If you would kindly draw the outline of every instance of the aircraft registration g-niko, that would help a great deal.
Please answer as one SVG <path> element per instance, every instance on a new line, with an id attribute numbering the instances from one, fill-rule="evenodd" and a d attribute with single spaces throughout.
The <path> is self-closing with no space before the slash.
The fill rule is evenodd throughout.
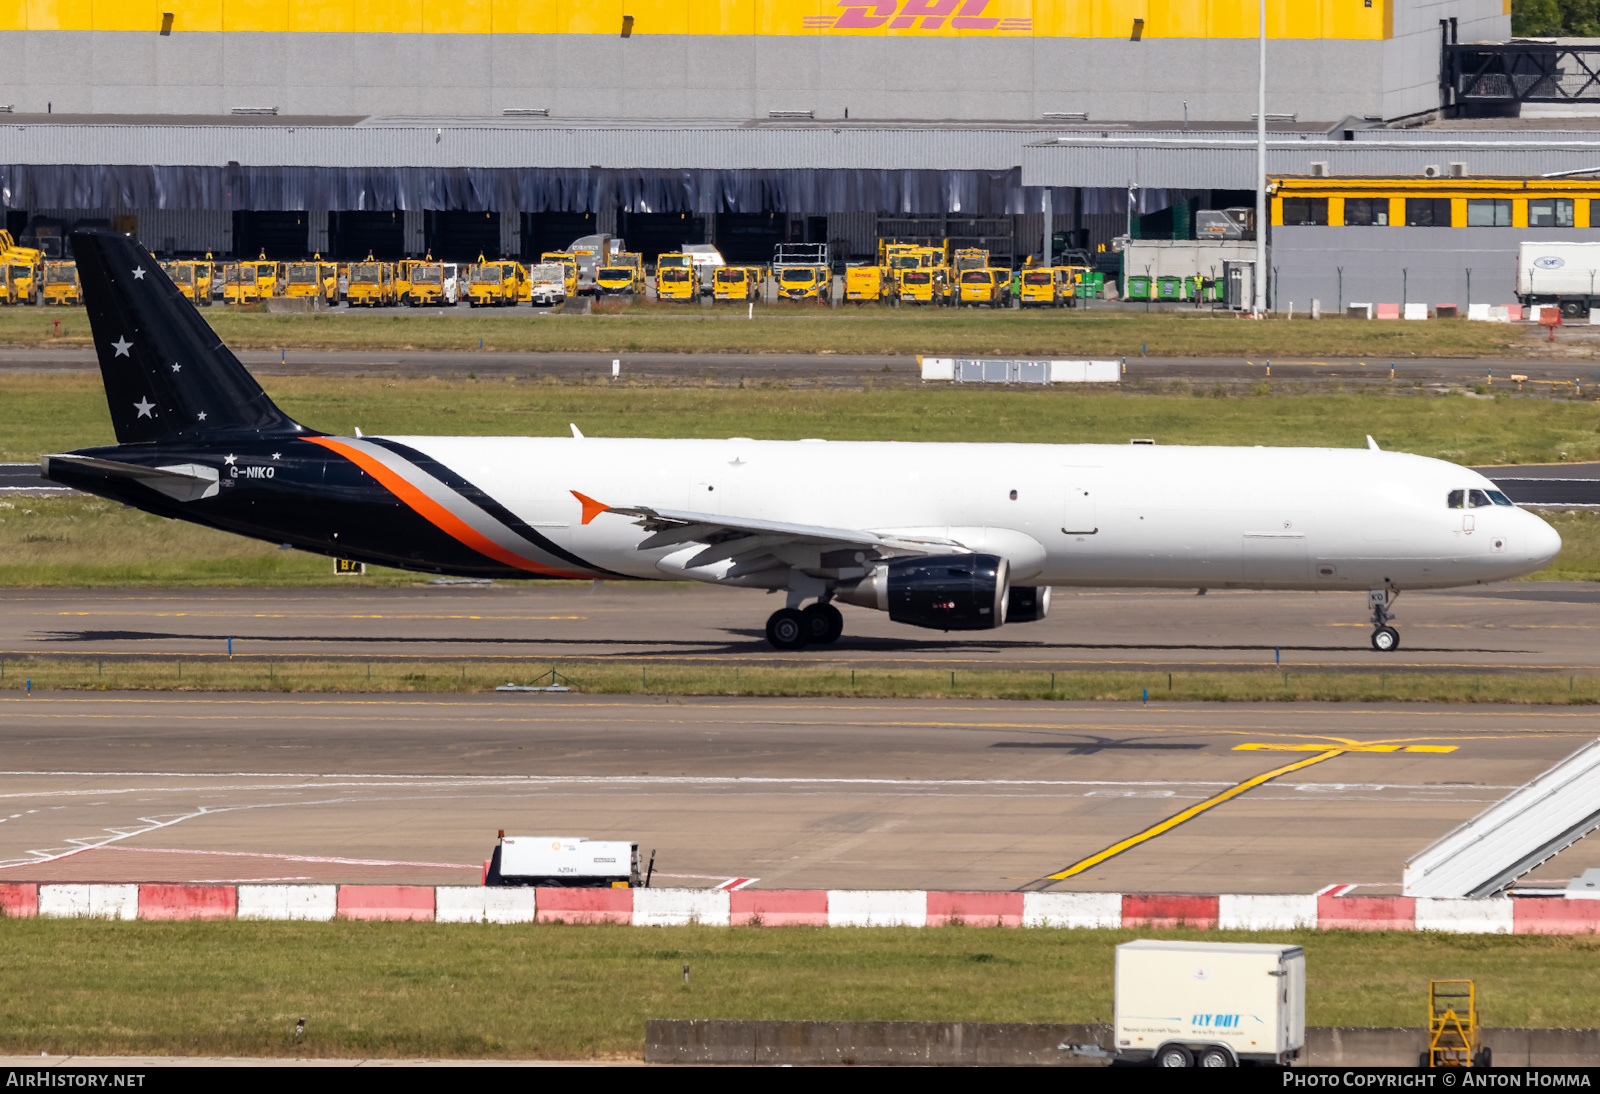
<path id="1" fill-rule="evenodd" d="M 886 611 L 895 622 L 946 631 L 983 630 L 1045 618 L 1051 586 L 1165 587 L 1367 591 L 1377 651 L 1399 647 L 1389 608 L 1400 590 L 1475 585 L 1537 571 L 1560 552 L 1559 534 L 1471 469 L 1369 446 L 1349 449 L 1123 445 L 631 439 L 569 438 L 331 436 L 300 425 L 279 410 L 139 243 L 102 229 L 73 233 L 73 245 L 118 445 L 42 457 L 45 478 L 154 513 L 334 557 L 431 573 L 476 577 L 683 580 L 782 591 L 787 603 L 767 620 L 768 641 L 782 650 L 835 641 L 844 624 L 834 601 Z"/>

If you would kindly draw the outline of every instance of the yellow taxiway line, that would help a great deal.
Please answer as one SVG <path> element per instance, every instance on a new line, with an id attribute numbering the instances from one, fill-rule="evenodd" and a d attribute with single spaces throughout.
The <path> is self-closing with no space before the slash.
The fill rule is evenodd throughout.
<path id="1" fill-rule="evenodd" d="M 1199 815 L 1259 786 L 1279 777 L 1337 757 L 1349 750 L 1339 745 L 1312 757 L 1305 758 L 1252 777 L 1110 846 L 1042 879 L 1048 881 L 1059 881 L 1075 876 L 1164 833 Z"/>

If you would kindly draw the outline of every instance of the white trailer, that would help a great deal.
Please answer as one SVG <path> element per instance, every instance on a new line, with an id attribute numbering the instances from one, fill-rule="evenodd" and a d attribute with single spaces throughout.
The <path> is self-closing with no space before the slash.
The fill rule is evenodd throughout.
<path id="1" fill-rule="evenodd" d="M 1240 1063 L 1286 1064 L 1297 1058 L 1305 1043 L 1305 962 L 1302 948 L 1294 945 L 1137 940 L 1116 947 L 1114 1045 L 1118 1058 L 1135 1061 L 1152 1059 L 1159 1066 L 1237 1067 Z"/>
<path id="2" fill-rule="evenodd" d="M 577 887 L 600 888 L 638 887 L 640 883 L 638 845 L 627 841 L 591 840 L 583 837 L 541 836 L 506 836 L 502 833 L 491 858 L 485 884 L 491 886 Z"/>
<path id="3" fill-rule="evenodd" d="M 1543 241 L 1520 243 L 1516 279 L 1516 295 L 1525 306 L 1558 305 L 1564 318 L 1585 317 L 1600 297 L 1600 242 Z"/>

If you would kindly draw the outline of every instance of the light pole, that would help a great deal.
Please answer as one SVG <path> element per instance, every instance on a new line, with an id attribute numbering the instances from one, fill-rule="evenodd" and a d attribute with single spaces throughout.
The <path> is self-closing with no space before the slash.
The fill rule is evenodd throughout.
<path id="1" fill-rule="evenodd" d="M 1259 317 L 1266 309 L 1266 286 L 1265 282 L 1267 221 L 1266 212 L 1266 0 L 1259 0 L 1259 61 L 1258 86 L 1257 143 L 1256 243 L 1253 314 Z"/>

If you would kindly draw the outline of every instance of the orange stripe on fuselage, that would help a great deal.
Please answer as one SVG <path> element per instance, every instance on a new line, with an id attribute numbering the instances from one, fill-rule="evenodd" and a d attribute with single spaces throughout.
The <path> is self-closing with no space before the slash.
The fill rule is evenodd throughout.
<path id="1" fill-rule="evenodd" d="M 548 576 L 571 578 L 585 578 L 593 575 L 553 568 L 524 558 L 488 539 L 394 471 L 360 450 L 337 440 L 325 437 L 304 438 L 344 456 L 370 475 L 405 504 L 442 531 L 479 553 L 516 568 Z"/>

